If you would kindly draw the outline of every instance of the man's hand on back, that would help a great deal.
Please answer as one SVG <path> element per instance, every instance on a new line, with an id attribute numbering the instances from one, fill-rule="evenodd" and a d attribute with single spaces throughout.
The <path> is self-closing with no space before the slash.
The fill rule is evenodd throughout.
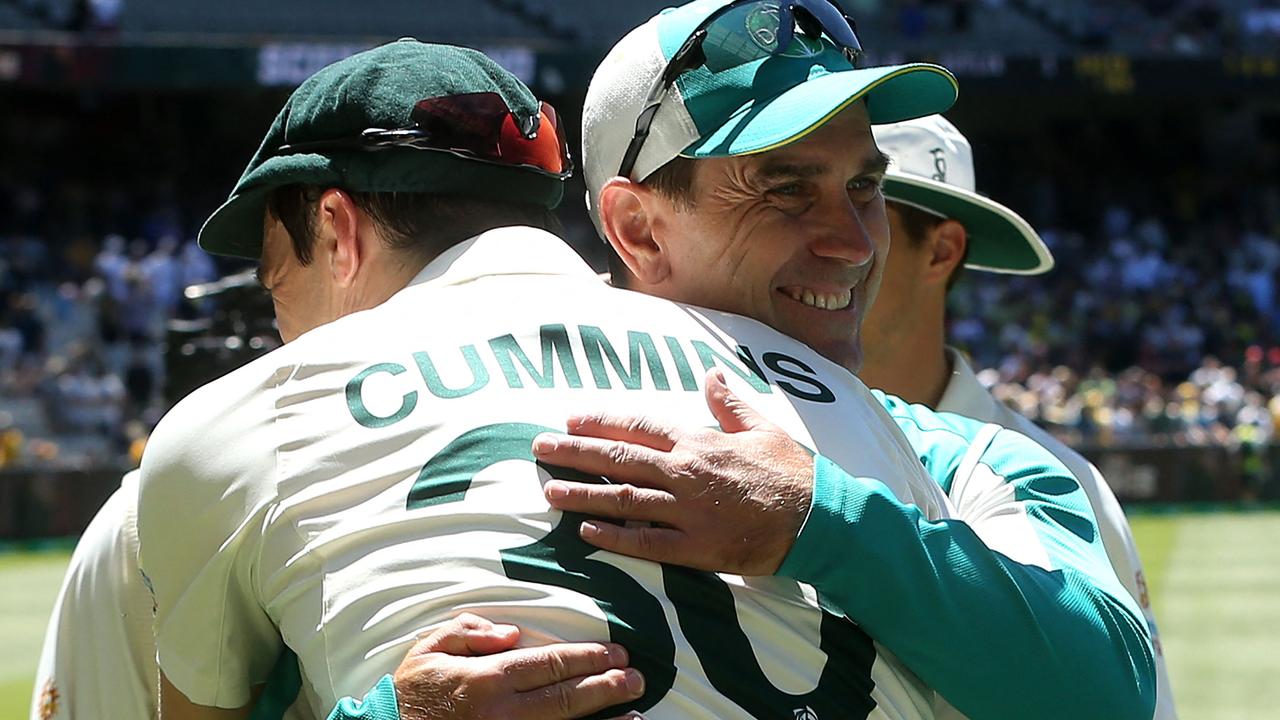
<path id="1" fill-rule="evenodd" d="M 477 616 L 465 613 L 420 639 L 393 675 L 401 720 L 478 720 L 487 718 L 517 720 L 569 720 L 638 698 L 643 693 L 643 680 L 637 670 L 627 668 L 628 655 L 620 645 L 597 643 L 566 643 L 534 648 L 514 649 L 520 634 L 515 626 L 495 624 Z"/>
<path id="2" fill-rule="evenodd" d="M 706 376 L 706 402 L 723 430 L 681 430 L 638 417 L 598 414 L 569 418 L 569 435 L 544 434 L 534 439 L 533 452 L 540 461 L 607 477 L 613 484 L 590 484 L 553 480 L 543 488 L 549 503 L 562 510 L 640 523 L 623 526 L 597 521 L 585 521 L 580 528 L 582 539 L 598 547 L 636 557 L 700 569 L 750 575 L 772 575 L 785 559 L 807 515 L 812 498 L 814 457 L 779 428 L 766 420 L 728 389 L 722 373 L 717 369 Z"/>

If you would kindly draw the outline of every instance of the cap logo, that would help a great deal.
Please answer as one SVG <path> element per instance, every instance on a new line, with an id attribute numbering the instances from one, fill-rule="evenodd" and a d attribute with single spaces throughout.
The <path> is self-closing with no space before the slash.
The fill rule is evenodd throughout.
<path id="1" fill-rule="evenodd" d="M 747 36 L 759 47 L 772 55 L 778 43 L 778 30 L 781 20 L 779 6 L 770 4 L 766 5 L 762 4 L 750 12 L 745 21 Z M 798 32 L 793 34 L 790 46 L 778 55 L 793 58 L 812 58 L 822 53 L 823 47 L 820 40 L 808 37 Z"/>
<path id="2" fill-rule="evenodd" d="M 945 152 L 942 148 L 935 148 L 930 151 L 934 158 L 934 164 L 935 172 L 932 176 L 932 179 L 939 182 L 946 182 L 947 162 Z"/>

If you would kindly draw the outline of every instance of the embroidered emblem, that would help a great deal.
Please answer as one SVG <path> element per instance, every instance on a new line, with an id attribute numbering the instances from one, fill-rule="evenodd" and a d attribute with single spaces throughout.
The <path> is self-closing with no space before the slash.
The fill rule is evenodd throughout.
<path id="1" fill-rule="evenodd" d="M 58 712 L 60 703 L 60 694 L 53 679 L 48 679 L 42 687 L 39 704 L 39 716 L 40 720 L 52 720 Z"/>

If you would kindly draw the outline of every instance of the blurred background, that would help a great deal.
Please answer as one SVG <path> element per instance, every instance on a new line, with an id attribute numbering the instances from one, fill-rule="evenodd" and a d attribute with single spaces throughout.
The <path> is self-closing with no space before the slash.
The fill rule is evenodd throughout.
<path id="1" fill-rule="evenodd" d="M 872 62 L 939 61 L 961 77 L 961 98 L 949 116 L 974 143 L 980 190 L 1021 212 L 1040 231 L 1059 261 L 1054 273 L 1033 279 L 968 273 L 953 292 L 952 338 L 968 351 L 996 396 L 1035 419 L 1097 463 L 1126 507 L 1138 538 L 1180 709 L 1185 718 L 1271 718 L 1280 704 L 1276 643 L 1280 638 L 1280 280 L 1280 0 L 844 0 Z M 669 2 L 590 0 L 272 0 L 0 0 L 0 635 L 9 651 L 0 658 L 0 717 L 24 717 L 45 620 L 74 539 L 139 456 L 151 429 L 172 402 L 203 381 L 277 345 L 265 297 L 246 276 L 184 292 L 246 268 L 206 255 L 193 244 L 199 225 L 226 195 L 286 95 L 315 69 L 401 35 L 479 47 L 522 78 L 575 126 L 590 73 L 613 42 Z M 594 265 L 603 266 L 602 246 L 585 215 L 579 180 L 560 211 L 570 240 Z"/>

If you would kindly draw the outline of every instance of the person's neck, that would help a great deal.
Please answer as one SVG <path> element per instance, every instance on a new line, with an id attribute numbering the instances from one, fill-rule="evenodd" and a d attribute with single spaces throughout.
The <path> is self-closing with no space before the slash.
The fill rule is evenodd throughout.
<path id="1" fill-rule="evenodd" d="M 429 263 L 420 258 L 406 256 L 379 257 L 359 281 L 345 292 L 341 302 L 343 315 L 370 309 L 381 304 L 406 287 Z"/>
<path id="2" fill-rule="evenodd" d="M 936 407 L 946 390 L 952 372 L 951 359 L 946 351 L 944 325 L 942 318 L 931 321 L 913 323 L 910 330 L 900 338 L 890 353 L 868 352 L 866 361 L 857 375 L 869 387 L 878 389 L 912 403 Z"/>

